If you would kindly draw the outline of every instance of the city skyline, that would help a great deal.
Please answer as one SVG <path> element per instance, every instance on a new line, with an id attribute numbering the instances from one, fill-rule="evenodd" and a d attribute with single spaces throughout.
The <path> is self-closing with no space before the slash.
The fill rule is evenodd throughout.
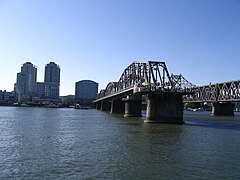
<path id="1" fill-rule="evenodd" d="M 14 85 L 14 91 L 16 98 L 17 102 L 32 102 L 36 100 L 37 101 L 44 101 L 48 102 L 49 101 L 58 102 L 59 100 L 60 75 L 60 66 L 54 62 L 50 62 L 47 64 L 45 66 L 44 82 L 38 82 L 37 79 L 37 66 L 36 66 L 30 62 L 27 62 L 21 65 L 21 71 L 17 73 L 17 79 L 15 84 Z"/>
<path id="2" fill-rule="evenodd" d="M 192 83 L 198 85 L 235 80 L 239 79 L 240 75 L 238 68 L 240 64 L 240 24 L 239 20 L 240 14 L 240 2 L 235 0 L 193 1 L 189 0 L 182 2 L 174 0 L 168 1 L 163 0 L 153 1 L 142 0 L 114 1 L 101 0 L 96 2 L 91 0 L 69 1 L 34 1 L 23 0 L 17 1 L 13 0 L 5 1 L 0 1 L 0 64 L 0 89 L 9 91 L 13 90 L 13 86 L 16 81 L 16 74 L 23 63 L 29 61 L 38 67 L 37 82 L 44 82 L 44 63 L 53 61 L 61 66 L 60 96 L 74 94 L 75 88 L 75 82 L 85 79 L 92 80 L 99 83 L 99 90 L 105 88 L 108 82 L 117 81 L 125 68 L 134 61 L 143 61 L 154 60 L 165 61 L 170 73 L 181 74 Z"/>

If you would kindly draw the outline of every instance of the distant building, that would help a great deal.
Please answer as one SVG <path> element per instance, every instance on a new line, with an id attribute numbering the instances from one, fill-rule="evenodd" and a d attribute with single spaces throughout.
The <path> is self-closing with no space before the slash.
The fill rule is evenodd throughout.
<path id="1" fill-rule="evenodd" d="M 18 98 L 17 98 L 19 102 L 22 101 L 26 101 L 30 99 L 35 96 L 36 96 L 37 86 L 36 77 L 37 79 L 37 67 L 30 62 L 27 62 L 23 64 L 21 68 L 21 72 L 17 73 L 16 91 Z"/>
<path id="2" fill-rule="evenodd" d="M 75 96 L 73 95 L 69 95 L 65 96 L 62 96 L 60 97 L 62 105 L 65 106 L 73 105 L 77 103 L 75 99 Z"/>
<path id="3" fill-rule="evenodd" d="M 240 102 L 234 102 L 235 107 L 240 107 Z"/>
<path id="4" fill-rule="evenodd" d="M 1 89 L 0 91 L 0 101 L 3 101 L 4 99 L 4 93 Z"/>
<path id="5" fill-rule="evenodd" d="M 26 92 L 28 96 L 34 96 L 36 95 L 37 85 L 37 67 L 30 62 L 27 62 L 23 64 L 21 68 L 21 73 L 26 74 L 27 78 L 25 79 L 27 80 L 26 85 Z"/>
<path id="6" fill-rule="evenodd" d="M 9 92 L 5 90 L 4 91 L 0 90 L 0 102 L 14 102 L 15 100 L 15 93 L 13 92 Z"/>
<path id="7" fill-rule="evenodd" d="M 75 98 L 79 100 L 82 99 L 96 99 L 96 96 L 98 92 L 98 83 L 95 82 L 90 80 L 81 80 L 83 81 L 79 81 L 75 83 Z"/>
<path id="8" fill-rule="evenodd" d="M 37 82 L 37 97 L 42 98 L 46 97 L 45 96 L 45 83 L 41 82 Z"/>
<path id="9" fill-rule="evenodd" d="M 26 96 L 26 88 L 27 78 L 26 74 L 22 73 L 17 73 L 17 79 L 16 88 L 17 100 L 18 102 L 22 102 L 23 101 L 25 96 Z"/>
<path id="10" fill-rule="evenodd" d="M 60 68 L 56 63 L 52 62 L 49 62 L 45 67 L 45 75 L 44 79 L 45 89 L 45 96 L 46 98 L 54 100 L 54 99 L 57 100 L 59 99 L 59 95 L 60 81 Z"/>
<path id="11" fill-rule="evenodd" d="M 4 98 L 2 99 L 6 102 L 14 102 L 15 100 L 15 93 L 13 92 L 9 92 L 5 91 L 4 94 Z"/>

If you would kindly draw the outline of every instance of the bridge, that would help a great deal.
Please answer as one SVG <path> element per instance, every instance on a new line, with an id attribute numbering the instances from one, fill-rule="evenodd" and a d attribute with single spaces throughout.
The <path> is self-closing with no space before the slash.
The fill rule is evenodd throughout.
<path id="1" fill-rule="evenodd" d="M 170 74 L 168 70 L 165 62 L 154 61 L 140 62 L 136 62 L 134 61 L 128 66 L 124 70 L 117 82 L 111 82 L 97 95 L 97 99 L 95 100 L 96 108 L 102 111 L 110 111 L 110 113 L 120 113 L 124 114 L 124 117 L 137 117 L 141 116 L 142 102 L 143 97 L 145 98 L 147 103 L 146 116 L 146 122 L 170 123 L 181 124 L 183 123 L 183 103 L 196 102 L 212 102 L 213 106 L 213 114 L 218 115 L 232 115 L 233 111 L 233 106 L 231 102 L 240 101 L 240 81 L 234 81 L 204 86 L 196 86 L 190 82 L 181 75 Z"/>
<path id="2" fill-rule="evenodd" d="M 146 62 L 134 62 L 129 65 L 123 72 L 117 82 L 109 82 L 105 89 L 100 91 L 95 101 L 97 109 L 104 111 L 110 111 L 110 113 L 123 113 L 125 117 L 136 117 L 141 116 L 142 104 L 142 96 L 146 97 L 147 102 L 146 121 L 149 122 L 174 123 L 183 124 L 183 107 L 182 96 L 185 95 L 192 94 L 191 89 L 194 85 L 189 82 L 182 76 L 170 75 L 167 68 L 165 62 L 151 61 Z"/>
<path id="3" fill-rule="evenodd" d="M 183 98 L 183 102 L 187 103 L 192 102 L 198 102 L 202 103 L 205 102 L 212 103 L 212 114 L 217 115 L 234 115 L 234 111 L 233 110 L 234 106 L 233 102 L 239 102 L 240 100 L 240 80 L 235 80 L 237 81 L 232 81 L 219 83 L 215 84 L 211 84 L 203 86 L 196 86 L 192 87 L 193 94 L 184 96 Z"/>

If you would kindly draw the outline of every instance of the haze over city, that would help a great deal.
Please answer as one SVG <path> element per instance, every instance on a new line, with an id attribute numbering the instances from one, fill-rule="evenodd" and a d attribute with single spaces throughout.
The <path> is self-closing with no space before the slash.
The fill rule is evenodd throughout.
<path id="1" fill-rule="evenodd" d="M 74 94 L 75 82 L 84 79 L 94 80 L 99 83 L 99 90 L 105 88 L 108 82 L 118 80 L 123 70 L 133 61 L 139 61 L 156 60 L 165 61 L 170 72 L 176 74 L 183 74 L 190 82 L 199 85 L 239 79 L 240 51 L 240 20 L 240 1 L 236 0 L 206 0 L 200 1 L 154 0 L 150 1 L 146 0 L 115 1 L 105 0 L 75 0 L 66 1 L 52 0 L 33 1 L 27 0 L 0 0 L 0 89 L 11 91 L 16 80 L 16 75 L 20 70 L 22 64 L 29 61 L 38 67 L 37 81 L 43 81 L 45 64 L 54 61 L 61 67 L 60 95 Z"/>

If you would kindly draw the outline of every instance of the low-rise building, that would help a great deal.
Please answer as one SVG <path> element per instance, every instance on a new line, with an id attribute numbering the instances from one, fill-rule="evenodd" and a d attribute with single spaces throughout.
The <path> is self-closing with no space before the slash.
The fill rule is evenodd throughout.
<path id="1" fill-rule="evenodd" d="M 4 99 L 4 93 L 1 89 L 0 91 L 0 101 L 3 101 Z"/>
<path id="2" fill-rule="evenodd" d="M 5 90 L 3 91 L 4 90 L 0 90 L 0 102 L 4 102 L 11 103 L 15 102 L 15 92 L 9 92 Z"/>
<path id="3" fill-rule="evenodd" d="M 93 101 L 96 99 L 98 91 L 98 83 L 95 82 L 91 80 L 82 80 L 75 83 L 75 96 L 77 103 L 78 103 L 82 106 L 94 107 L 94 105 Z"/>
<path id="4" fill-rule="evenodd" d="M 76 104 L 77 102 L 75 98 L 75 95 L 68 95 L 66 96 L 62 96 L 60 97 L 62 105 L 66 107 L 68 107 L 68 106 Z"/>
<path id="5" fill-rule="evenodd" d="M 82 80 L 75 83 L 75 98 L 79 100 L 82 99 L 96 99 L 96 98 L 98 91 L 98 83 L 95 82 L 90 80 Z"/>

